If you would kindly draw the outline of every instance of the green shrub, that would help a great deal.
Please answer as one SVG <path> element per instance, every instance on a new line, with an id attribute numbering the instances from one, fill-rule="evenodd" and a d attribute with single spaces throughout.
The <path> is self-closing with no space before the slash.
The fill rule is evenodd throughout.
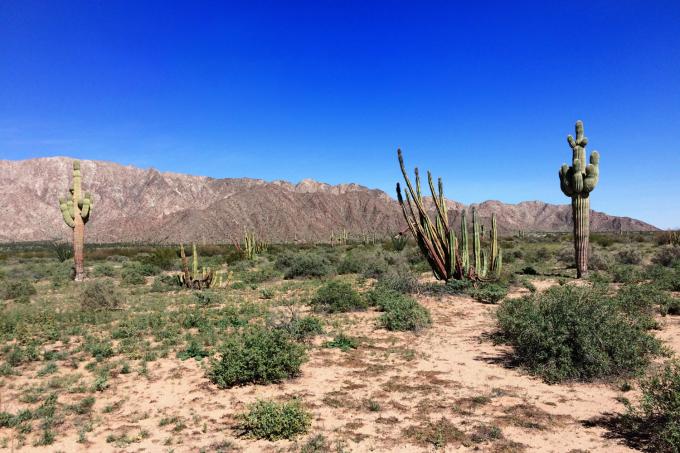
<path id="1" fill-rule="evenodd" d="M 115 310 L 120 308 L 124 302 L 123 297 L 118 289 L 111 280 L 95 280 L 93 281 L 85 282 L 82 287 L 80 296 L 81 308 L 86 311 L 94 311 Z"/>
<path id="2" fill-rule="evenodd" d="M 150 266 L 152 268 L 156 268 L 164 270 L 169 270 L 175 267 L 175 261 L 177 258 L 177 250 L 170 248 L 160 248 L 141 258 L 141 264 Z"/>
<path id="3" fill-rule="evenodd" d="M 667 245 L 660 247 L 652 259 L 653 263 L 668 267 L 676 265 L 680 263 L 680 245 Z"/>
<path id="4" fill-rule="evenodd" d="M 537 290 L 536 286 L 527 278 L 522 278 L 521 281 L 522 286 L 527 289 L 531 293 L 535 293 Z"/>
<path id="5" fill-rule="evenodd" d="M 124 266 L 121 273 L 121 278 L 122 282 L 128 285 L 139 285 L 145 283 L 145 275 L 142 270 L 141 265 L 133 262 Z"/>
<path id="6" fill-rule="evenodd" d="M 2 299 L 6 300 L 13 299 L 19 302 L 27 302 L 30 300 L 30 296 L 35 295 L 37 292 L 32 282 L 28 280 L 11 280 L 2 282 Z"/>
<path id="7" fill-rule="evenodd" d="M 175 290 L 180 287 L 180 283 L 177 277 L 173 275 L 162 274 L 155 277 L 152 285 L 149 291 L 156 292 L 166 292 Z"/>
<path id="8" fill-rule="evenodd" d="M 507 295 L 508 289 L 506 286 L 496 283 L 484 283 L 475 288 L 471 288 L 468 292 L 474 299 L 480 302 L 490 304 L 495 304 L 502 300 Z"/>
<path id="9" fill-rule="evenodd" d="M 382 291 L 378 292 L 373 292 L 370 297 L 377 307 L 384 312 L 378 319 L 380 325 L 390 331 L 419 331 L 431 325 L 431 317 L 429 311 L 412 298 L 393 291 Z"/>
<path id="10" fill-rule="evenodd" d="M 540 376 L 549 383 L 573 379 L 587 381 L 599 378 L 637 374 L 646 367 L 652 355 L 660 352 L 660 343 L 637 323 L 631 323 L 617 302 L 613 301 L 606 295 L 605 288 L 563 286 L 551 288 L 545 292 L 516 299 L 509 299 L 503 302 L 497 312 L 501 338 L 514 347 L 516 360 L 531 372 Z"/>
<path id="11" fill-rule="evenodd" d="M 326 283 L 318 289 L 316 295 L 312 298 L 311 303 L 315 310 L 321 311 L 329 313 L 345 312 L 364 309 L 368 306 L 366 302 L 357 291 L 353 289 L 349 283 L 337 281 L 334 280 Z"/>
<path id="12" fill-rule="evenodd" d="M 207 290 L 197 291 L 193 293 L 194 298 L 198 304 L 203 305 L 213 305 L 221 303 L 224 300 L 221 294 L 209 289 Z"/>
<path id="13" fill-rule="evenodd" d="M 276 268 L 284 271 L 284 278 L 289 279 L 297 277 L 319 277 L 328 275 L 332 272 L 332 268 L 328 259 L 315 253 L 307 252 L 294 254 L 290 253 L 280 255 L 276 262 Z"/>
<path id="14" fill-rule="evenodd" d="M 641 280 L 642 276 L 639 270 L 636 266 L 632 265 L 615 265 L 611 270 L 613 282 L 618 283 L 628 283 L 637 282 Z"/>
<path id="15" fill-rule="evenodd" d="M 281 322 L 275 325 L 275 328 L 285 330 L 295 341 L 304 341 L 316 335 L 324 333 L 323 323 L 319 318 L 312 316 L 299 317 L 295 315 L 285 322 Z"/>
<path id="16" fill-rule="evenodd" d="M 279 403 L 272 401 L 261 400 L 248 406 L 248 411 L 238 415 L 239 424 L 238 428 L 246 435 L 261 439 L 272 441 L 283 439 L 291 439 L 300 434 L 306 433 L 311 425 L 311 415 L 302 406 L 298 400 Z"/>
<path id="17" fill-rule="evenodd" d="M 593 270 L 606 271 L 612 266 L 613 262 L 611 256 L 607 253 L 598 249 L 591 248 L 588 258 L 588 269 Z"/>
<path id="18" fill-rule="evenodd" d="M 662 452 L 680 452 L 680 363 L 676 360 L 667 363 L 660 372 L 641 382 L 642 397 L 638 408 L 629 404 L 627 416 L 630 423 L 631 433 L 637 437 L 642 434 L 647 438 L 645 443 L 649 451 Z"/>
<path id="19" fill-rule="evenodd" d="M 660 289 L 654 285 L 645 283 L 647 284 L 627 284 L 622 286 L 618 291 L 613 299 L 618 306 L 629 318 L 634 323 L 638 324 L 640 327 L 649 329 L 657 326 L 654 316 L 657 311 L 662 313 L 666 312 L 672 301 L 670 294 Z"/>
<path id="20" fill-rule="evenodd" d="M 287 333 L 280 329 L 269 329 L 259 326 L 251 326 L 241 331 L 228 334 L 219 349 L 220 357 L 211 361 L 211 367 L 208 373 L 209 379 L 221 388 L 228 388 L 249 383 L 264 384 L 279 382 L 286 378 L 294 377 L 299 374 L 301 365 L 306 359 L 305 347 L 296 343 Z"/>
<path id="21" fill-rule="evenodd" d="M 258 270 L 246 272 L 243 274 L 242 279 L 243 282 L 249 284 L 257 284 L 272 280 L 280 276 L 281 275 L 271 267 L 265 267 Z"/>
<path id="22" fill-rule="evenodd" d="M 103 264 L 98 264 L 94 266 L 93 271 L 93 275 L 96 277 L 114 277 L 116 274 L 116 270 L 112 264 L 106 263 L 101 263 Z"/>
<path id="23" fill-rule="evenodd" d="M 397 291 L 401 293 L 408 294 L 416 293 L 419 289 L 419 285 L 417 277 L 407 269 L 401 268 L 397 270 L 391 270 L 379 276 L 376 285 L 376 289 L 388 289 Z"/>
<path id="24" fill-rule="evenodd" d="M 327 348 L 336 348 L 340 349 L 344 352 L 357 348 L 359 344 L 358 340 L 349 336 L 344 333 L 339 333 L 341 334 L 336 335 L 333 340 L 326 342 L 322 345 Z"/>
<path id="25" fill-rule="evenodd" d="M 680 265 L 671 268 L 658 265 L 652 265 L 647 268 L 645 278 L 653 281 L 655 285 L 662 289 L 670 291 L 680 291 Z"/>
<path id="26" fill-rule="evenodd" d="M 643 258 L 642 254 L 639 250 L 631 248 L 626 249 L 622 250 L 617 253 L 617 260 L 620 264 L 631 265 L 637 265 L 641 263 Z"/>

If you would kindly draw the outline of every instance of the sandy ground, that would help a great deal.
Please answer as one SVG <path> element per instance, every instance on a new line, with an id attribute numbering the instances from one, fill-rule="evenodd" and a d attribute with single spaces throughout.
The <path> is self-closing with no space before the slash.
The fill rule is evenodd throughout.
<path id="1" fill-rule="evenodd" d="M 507 348 L 493 344 L 487 337 L 494 329 L 493 313 L 497 307 L 474 302 L 468 297 L 445 296 L 440 298 L 419 297 L 420 302 L 432 311 L 434 326 L 421 334 L 386 332 L 375 327 L 376 312 L 359 313 L 341 317 L 351 323 L 344 330 L 362 341 L 359 348 L 346 353 L 337 349 L 313 348 L 300 377 L 278 385 L 249 386 L 221 391 L 207 380 L 203 364 L 191 359 L 182 361 L 173 357 L 150 363 L 148 379 L 135 373 L 113 377 L 110 388 L 96 395 L 94 431 L 87 433 L 87 443 L 78 443 L 78 426 L 67 422 L 56 428 L 56 443 L 44 448 L 25 446 L 19 451 L 107 452 L 111 451 L 146 452 L 246 451 L 251 452 L 297 451 L 312 435 L 323 434 L 332 447 L 330 451 L 379 452 L 435 451 L 433 444 L 420 441 L 417 433 L 443 417 L 466 435 L 450 437 L 442 451 L 633 452 L 617 439 L 611 439 L 604 428 L 588 426 L 585 421 L 604 414 L 624 411 L 617 398 L 624 395 L 615 384 L 581 384 L 549 385 L 507 365 Z M 299 396 L 314 415 L 310 434 L 295 441 L 268 442 L 242 438 L 235 432 L 233 415 L 258 398 L 283 398 Z M 676 351 L 680 351 L 680 318 L 663 318 L 664 329 L 656 333 Z M 490 439 L 483 435 L 490 425 L 502 429 L 502 438 Z M 16 397 L 24 382 L 5 392 L 3 399 L 6 403 Z M 111 434 L 134 440 L 125 444 L 110 442 Z M 101 412 L 106 405 L 113 408 L 109 413 Z M 0 436 L 9 436 L 9 430 L 0 430 Z M 138 434 L 145 430 L 149 435 L 145 438 Z"/>

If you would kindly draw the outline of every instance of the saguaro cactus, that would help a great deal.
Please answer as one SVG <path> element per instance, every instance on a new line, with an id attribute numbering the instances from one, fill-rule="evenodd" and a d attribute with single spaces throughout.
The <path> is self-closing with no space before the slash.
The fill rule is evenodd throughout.
<path id="1" fill-rule="evenodd" d="M 573 152 L 572 165 L 563 164 L 559 172 L 561 190 L 564 194 L 572 199 L 572 207 L 573 229 L 577 278 L 581 278 L 587 274 L 588 266 L 590 194 L 594 189 L 599 179 L 599 161 L 600 157 L 597 151 L 592 152 L 590 158 L 590 164 L 586 166 L 586 147 L 588 140 L 584 133 L 583 122 L 579 120 L 575 124 L 576 138 L 568 135 L 567 140 Z"/>
<path id="2" fill-rule="evenodd" d="M 75 270 L 74 277 L 75 281 L 82 281 L 84 278 L 84 225 L 88 222 L 93 203 L 91 194 L 87 192 L 83 195 L 81 189 L 81 179 L 80 164 L 78 160 L 73 162 L 72 184 L 67 197 L 59 199 L 59 204 L 62 215 L 65 222 L 73 231 L 73 248 L 74 266 Z"/>

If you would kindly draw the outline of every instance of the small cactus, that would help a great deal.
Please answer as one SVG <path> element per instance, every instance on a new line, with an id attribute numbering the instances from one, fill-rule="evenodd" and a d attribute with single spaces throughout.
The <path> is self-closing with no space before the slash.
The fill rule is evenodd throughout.
<path id="1" fill-rule="evenodd" d="M 572 199 L 572 212 L 575 254 L 577 273 L 577 279 L 587 275 L 588 265 L 589 227 L 590 200 L 589 195 L 595 188 L 599 179 L 599 163 L 600 157 L 597 151 L 592 152 L 589 160 L 590 164 L 586 165 L 586 152 L 585 148 L 588 143 L 588 139 L 584 134 L 583 122 L 579 120 L 575 124 L 576 138 L 568 134 L 567 141 L 573 152 L 572 165 L 563 164 L 559 171 L 560 185 L 562 192 Z"/>
<path id="2" fill-rule="evenodd" d="M 59 205 L 62 216 L 65 222 L 73 231 L 74 280 L 79 282 L 84 279 L 84 227 L 89 220 L 93 205 L 93 199 L 91 194 L 87 191 L 83 196 L 81 188 L 81 174 L 79 161 L 73 161 L 72 185 L 69 191 L 69 196 L 59 199 Z"/>

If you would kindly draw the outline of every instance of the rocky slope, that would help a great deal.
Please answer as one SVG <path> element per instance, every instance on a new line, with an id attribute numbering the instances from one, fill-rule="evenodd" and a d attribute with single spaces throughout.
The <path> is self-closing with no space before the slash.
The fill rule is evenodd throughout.
<path id="1" fill-rule="evenodd" d="M 368 233 L 392 234 L 406 228 L 397 201 L 384 192 L 352 184 L 333 186 L 306 179 L 295 185 L 284 181 L 267 182 L 255 179 L 220 179 L 161 172 L 99 161 L 81 161 L 84 188 L 94 194 L 95 206 L 91 219 L 87 226 L 87 240 L 91 242 L 163 242 L 194 241 L 210 243 L 230 242 L 242 236 L 244 229 L 254 230 L 271 241 L 328 240 L 332 231 L 338 232 L 345 229 L 355 237 Z M 71 159 L 62 157 L 0 162 L 0 204 L 4 213 L 0 218 L 0 242 L 36 241 L 67 237 L 70 230 L 63 223 L 57 202 L 58 196 L 64 196 L 69 186 Z M 531 201 L 512 205 L 494 201 L 487 201 L 477 205 L 480 216 L 487 220 L 495 211 L 503 232 L 526 231 L 565 231 L 571 229 L 570 206 Z M 630 231 L 655 230 L 653 226 L 638 220 L 593 212 L 591 216 L 592 229 L 596 231 Z M 464 205 L 450 200 L 449 206 L 451 219 L 456 223 Z"/>

